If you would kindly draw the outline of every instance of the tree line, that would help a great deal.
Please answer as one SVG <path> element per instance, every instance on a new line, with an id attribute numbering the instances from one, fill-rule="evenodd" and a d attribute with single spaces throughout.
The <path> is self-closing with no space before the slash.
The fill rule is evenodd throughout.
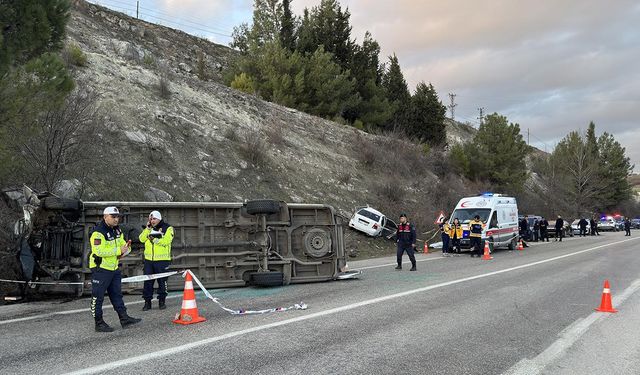
<path id="1" fill-rule="evenodd" d="M 634 169 L 625 149 L 612 135 L 605 132 L 597 138 L 594 122 L 590 123 L 586 132 L 572 131 L 561 140 L 550 155 L 544 155 L 528 146 L 524 140 L 518 123 L 510 123 L 505 116 L 495 113 L 488 116 L 480 126 L 472 141 L 465 144 L 458 144 L 451 147 L 449 157 L 453 169 L 470 180 L 487 182 L 490 187 L 495 190 L 518 195 L 528 192 L 538 197 L 537 208 L 549 207 L 556 213 L 561 212 L 569 214 L 574 217 L 590 215 L 595 212 L 605 212 L 619 208 L 632 201 L 633 192 L 628 178 Z"/>
<path id="2" fill-rule="evenodd" d="M 252 24 L 243 24 L 234 28 L 231 46 L 240 52 L 240 56 L 232 65 L 226 75 L 228 84 L 234 88 L 257 95 L 263 99 L 306 112 L 310 114 L 349 124 L 361 129 L 376 131 L 399 131 L 420 142 L 432 145 L 444 145 L 446 136 L 444 123 L 446 110 L 432 84 L 423 82 L 419 83 L 411 95 L 396 55 L 389 56 L 387 64 L 380 61 L 380 45 L 369 32 L 365 33 L 361 45 L 353 39 L 349 10 L 343 8 L 337 0 L 321 0 L 319 5 L 306 10 L 298 17 L 291 12 L 291 0 L 254 0 Z"/>

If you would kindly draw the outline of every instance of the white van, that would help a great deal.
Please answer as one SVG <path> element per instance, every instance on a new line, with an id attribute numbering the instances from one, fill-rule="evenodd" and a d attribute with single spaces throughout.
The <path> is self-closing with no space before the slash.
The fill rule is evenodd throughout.
<path id="1" fill-rule="evenodd" d="M 463 231 L 463 237 L 461 240 L 461 248 L 470 248 L 469 233 L 469 223 L 477 214 L 486 225 L 482 235 L 482 240 L 489 240 L 491 248 L 506 247 L 511 250 L 516 249 L 518 238 L 518 211 L 516 198 L 504 196 L 500 194 L 486 193 L 478 196 L 462 198 L 458 203 L 449 220 L 451 224 L 456 217 L 462 223 Z"/>

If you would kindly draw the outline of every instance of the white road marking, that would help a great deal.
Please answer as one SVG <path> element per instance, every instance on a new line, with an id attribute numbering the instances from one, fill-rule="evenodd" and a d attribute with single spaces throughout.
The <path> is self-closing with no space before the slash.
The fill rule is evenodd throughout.
<path id="1" fill-rule="evenodd" d="M 120 360 L 110 362 L 105 364 L 82 369 L 69 373 L 70 375 L 91 374 L 113 370 L 121 367 L 168 356 L 172 356 L 185 351 L 231 338 L 269 329 L 351 310 L 361 307 L 375 304 L 416 294 L 448 286 L 532 267 L 538 265 L 563 259 L 634 240 L 639 238 L 633 238 L 602 245 L 587 249 L 526 264 L 478 275 L 450 281 L 384 296 L 321 311 L 272 323 L 232 332 L 226 334 L 181 345 Z"/>
<path id="2" fill-rule="evenodd" d="M 540 374 L 549 364 L 562 357 L 567 350 L 595 323 L 600 320 L 608 317 L 608 313 L 595 312 L 585 318 L 577 320 L 559 334 L 559 338 L 546 349 L 533 359 L 523 359 L 516 364 L 504 373 L 504 375 L 533 375 Z M 620 305 L 634 293 L 640 289 L 640 279 L 637 279 L 622 293 L 612 298 L 612 305 L 617 308 Z"/>

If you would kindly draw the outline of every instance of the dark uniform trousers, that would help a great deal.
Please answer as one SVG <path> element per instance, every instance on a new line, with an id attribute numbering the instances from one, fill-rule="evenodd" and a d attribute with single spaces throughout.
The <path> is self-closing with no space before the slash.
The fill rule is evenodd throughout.
<path id="1" fill-rule="evenodd" d="M 92 316 L 97 320 L 102 319 L 103 314 L 102 307 L 105 293 L 108 294 L 112 305 L 119 316 L 126 313 L 126 309 L 123 300 L 121 290 L 121 279 L 122 279 L 120 270 L 111 271 L 98 267 L 92 269 L 92 295 L 91 308 Z"/>
<path id="2" fill-rule="evenodd" d="M 154 261 L 144 260 L 144 274 L 147 275 L 156 274 L 166 272 L 170 264 L 170 260 L 160 261 Z M 158 299 L 163 300 L 167 297 L 167 281 L 168 277 L 163 278 L 157 279 L 158 283 Z M 143 295 L 144 300 L 151 300 L 153 296 L 153 288 L 156 280 L 148 280 L 144 282 Z"/>
<path id="3" fill-rule="evenodd" d="M 402 264 L 402 257 L 405 251 L 406 251 L 407 254 L 412 264 L 412 266 L 416 266 L 416 260 L 414 252 L 414 249 L 411 243 L 398 242 L 397 245 L 397 264 L 400 265 Z"/>

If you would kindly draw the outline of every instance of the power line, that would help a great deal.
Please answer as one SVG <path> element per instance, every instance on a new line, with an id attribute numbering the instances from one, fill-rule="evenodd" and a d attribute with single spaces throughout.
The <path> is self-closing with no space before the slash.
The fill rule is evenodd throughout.
<path id="1" fill-rule="evenodd" d="M 231 37 L 230 33 L 223 33 L 213 30 L 215 26 L 201 24 L 187 20 L 184 21 L 192 24 L 187 24 L 168 19 L 152 14 L 145 12 L 148 11 L 152 12 L 154 11 L 143 7 L 139 8 L 147 11 L 139 12 L 140 16 L 146 16 L 150 21 L 157 20 L 167 23 L 169 25 L 182 26 L 194 30 L 227 37 Z M 116 0 L 99 0 L 101 1 L 94 0 L 93 3 L 97 5 L 105 6 L 112 9 L 129 11 L 130 12 L 136 12 L 137 9 L 129 7 L 125 7 L 118 5 L 110 4 L 110 2 L 132 6 L 134 4 L 129 4 Z M 128 15 L 133 16 L 126 12 L 124 12 Z"/>

